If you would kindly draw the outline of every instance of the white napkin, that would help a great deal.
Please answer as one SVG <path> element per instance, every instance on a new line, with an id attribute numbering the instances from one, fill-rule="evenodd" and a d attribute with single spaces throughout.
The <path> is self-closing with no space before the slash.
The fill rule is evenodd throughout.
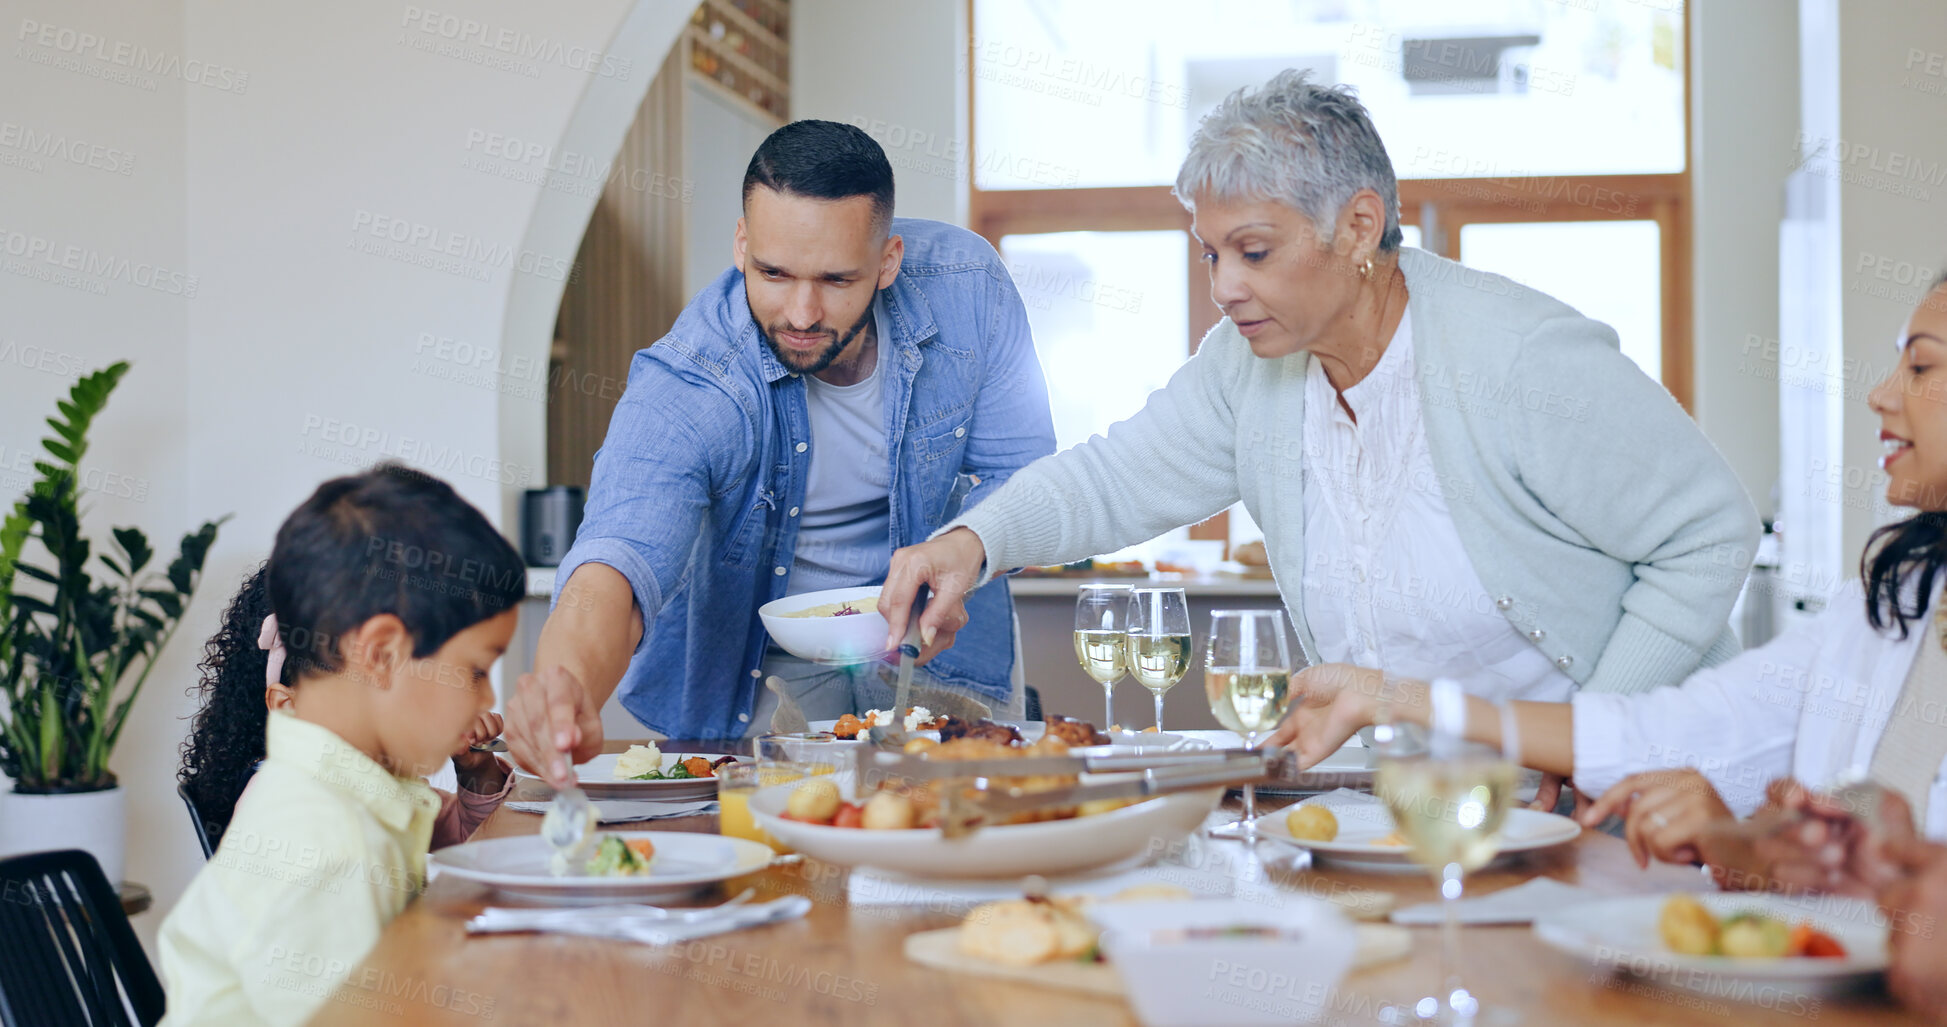
<path id="1" fill-rule="evenodd" d="M 693 910 L 627 904 L 560 909 L 489 907 L 467 923 L 468 933 L 534 932 L 567 934 L 615 939 L 654 945 L 666 945 L 737 930 L 801 918 L 811 909 L 811 900 L 799 895 L 789 895 L 769 902 Z"/>
<path id="2" fill-rule="evenodd" d="M 1460 899 L 1456 907 L 1459 922 L 1465 924 L 1518 924 L 1531 922 L 1541 915 L 1567 906 L 1604 898 L 1600 892 L 1538 876 L 1522 884 L 1480 897 Z M 1390 915 L 1394 923 L 1412 926 L 1438 925 L 1443 922 L 1444 914 L 1438 902 L 1428 902 L 1400 909 Z"/>
<path id="3" fill-rule="evenodd" d="M 685 802 L 663 802 L 644 800 L 597 800 L 592 803 L 596 808 L 599 823 L 609 824 L 713 814 L 718 813 L 718 805 L 715 800 L 701 800 Z M 519 812 L 546 814 L 549 804 L 545 801 L 518 801 L 504 803 L 508 807 Z"/>

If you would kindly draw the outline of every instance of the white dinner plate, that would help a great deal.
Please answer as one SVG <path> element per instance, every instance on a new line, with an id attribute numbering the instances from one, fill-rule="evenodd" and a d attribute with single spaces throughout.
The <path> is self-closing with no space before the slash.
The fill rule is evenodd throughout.
<path id="1" fill-rule="evenodd" d="M 591 798 L 621 798 L 671 800 L 687 800 L 715 797 L 717 790 L 716 778 L 661 780 L 632 780 L 615 778 L 615 765 L 621 753 L 603 753 L 575 767 L 580 788 Z M 680 757 L 700 756 L 714 763 L 726 754 L 688 751 L 671 751 L 663 753 L 662 766 L 666 770 L 674 766 Z M 514 772 L 525 778 L 539 778 L 517 765 Z M 743 757 L 738 757 L 740 763 L 748 760 Z"/>
<path id="2" fill-rule="evenodd" d="M 1099 867 L 1160 849 L 1197 829 L 1222 798 L 1223 788 L 1175 793 L 1098 815 L 1034 823 L 983 828 L 956 839 L 947 839 L 939 829 L 875 830 L 820 825 L 781 819 L 795 782 L 757 790 L 749 801 L 755 821 L 773 838 L 806 856 L 839 866 L 863 866 L 915 878 L 987 878 L 1061 874 Z"/>
<path id="3" fill-rule="evenodd" d="M 1844 958 L 1790 957 L 1763 959 L 1679 955 L 1661 941 L 1658 923 L 1667 895 L 1639 896 L 1576 904 L 1544 914 L 1534 922 L 1534 932 L 1543 942 L 1568 953 L 1590 959 L 1596 967 L 1647 979 L 1663 985 L 1702 992 L 1718 999 L 1750 1002 L 1789 1012 L 1792 1006 L 1777 1003 L 1781 994 L 1830 994 L 1867 984 L 1884 971 L 1888 965 L 1886 917 L 1872 902 L 1829 896 L 1790 897 L 1757 893 L 1699 893 L 1694 896 L 1718 918 L 1744 911 L 1765 913 L 1795 924 L 1803 920 L 1838 940 L 1848 953 Z"/>
<path id="4" fill-rule="evenodd" d="M 608 832 L 627 840 L 648 838 L 656 848 L 649 875 L 624 877 L 553 876 L 549 871 L 553 851 L 539 835 L 508 837 L 462 844 L 432 851 L 429 862 L 442 873 L 487 884 L 507 896 L 556 904 L 580 905 L 622 902 L 696 891 L 720 881 L 761 870 L 775 857 L 769 846 L 741 839 L 691 832 L 622 832 Z"/>
<path id="5" fill-rule="evenodd" d="M 1341 803 L 1332 796 L 1322 796 L 1257 818 L 1258 833 L 1309 849 L 1319 861 L 1370 870 L 1425 872 L 1412 861 L 1408 847 L 1373 844 L 1394 831 L 1394 824 L 1384 806 L 1376 802 Z M 1516 808 L 1509 810 L 1502 831 L 1498 857 L 1549 848 L 1576 840 L 1583 828 L 1572 819 L 1552 813 Z M 1286 826 L 1287 813 L 1301 805 L 1325 805 L 1339 819 L 1339 836 L 1330 842 L 1293 839 Z"/>

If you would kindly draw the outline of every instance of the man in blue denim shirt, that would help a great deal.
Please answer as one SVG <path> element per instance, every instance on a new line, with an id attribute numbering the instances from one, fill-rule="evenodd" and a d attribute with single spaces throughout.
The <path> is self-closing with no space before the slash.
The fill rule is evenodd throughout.
<path id="1" fill-rule="evenodd" d="M 738 737 L 768 726 L 758 706 L 767 673 L 777 672 L 826 697 L 850 690 L 770 649 L 756 609 L 769 600 L 811 589 L 880 583 L 893 549 L 918 542 L 1054 446 L 1049 408 L 1022 301 L 993 247 L 968 231 L 937 222 L 892 218 L 892 171 L 880 147 L 857 128 L 832 122 L 798 121 L 775 132 L 756 152 L 746 175 L 732 268 L 692 300 L 665 338 L 635 355 L 627 386 L 595 463 L 585 519 L 557 575 L 555 605 L 542 634 L 534 668 L 508 702 L 508 737 L 516 757 L 550 777 L 564 777 L 563 753 L 585 760 L 601 746 L 599 709 L 619 683 L 622 703 L 646 727 L 679 738 Z M 921 655 L 932 684 L 1016 709 L 1013 606 L 1003 580 L 967 596 L 971 626 L 929 638 Z"/>

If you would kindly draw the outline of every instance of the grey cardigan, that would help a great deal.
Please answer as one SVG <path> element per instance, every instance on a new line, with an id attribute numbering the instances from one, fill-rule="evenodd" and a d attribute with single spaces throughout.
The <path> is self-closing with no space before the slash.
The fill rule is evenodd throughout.
<path id="1" fill-rule="evenodd" d="M 1671 396 L 1621 354 L 1615 331 L 1545 294 L 1409 247 L 1399 257 L 1408 287 L 1425 428 L 1438 481 L 1469 560 L 1506 618 L 1584 689 L 1630 693 L 1679 682 L 1699 666 L 1721 662 L 1739 651 L 1727 621 L 1755 549 L 1760 526 L 1754 508 L 1728 465 Z M 1028 465 L 983 503 L 940 531 L 969 526 L 985 545 L 988 571 L 1067 562 L 1110 551 L 1207 518 L 1239 500 L 1264 530 L 1271 567 L 1301 640 L 1316 652 L 1298 595 L 1305 561 L 1302 442 L 1308 354 L 1260 360 L 1227 318 L 1140 411 L 1098 437 Z"/>

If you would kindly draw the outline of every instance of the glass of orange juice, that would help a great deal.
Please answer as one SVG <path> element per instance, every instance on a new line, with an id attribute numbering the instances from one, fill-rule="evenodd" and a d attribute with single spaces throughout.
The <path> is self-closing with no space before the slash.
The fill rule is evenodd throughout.
<path id="1" fill-rule="evenodd" d="M 718 798 L 720 809 L 720 834 L 760 842 L 782 854 L 791 850 L 772 838 L 757 825 L 750 810 L 750 798 L 759 788 L 803 779 L 808 774 L 803 767 L 791 763 L 774 762 L 757 764 L 742 763 L 723 766 L 718 773 Z"/>

